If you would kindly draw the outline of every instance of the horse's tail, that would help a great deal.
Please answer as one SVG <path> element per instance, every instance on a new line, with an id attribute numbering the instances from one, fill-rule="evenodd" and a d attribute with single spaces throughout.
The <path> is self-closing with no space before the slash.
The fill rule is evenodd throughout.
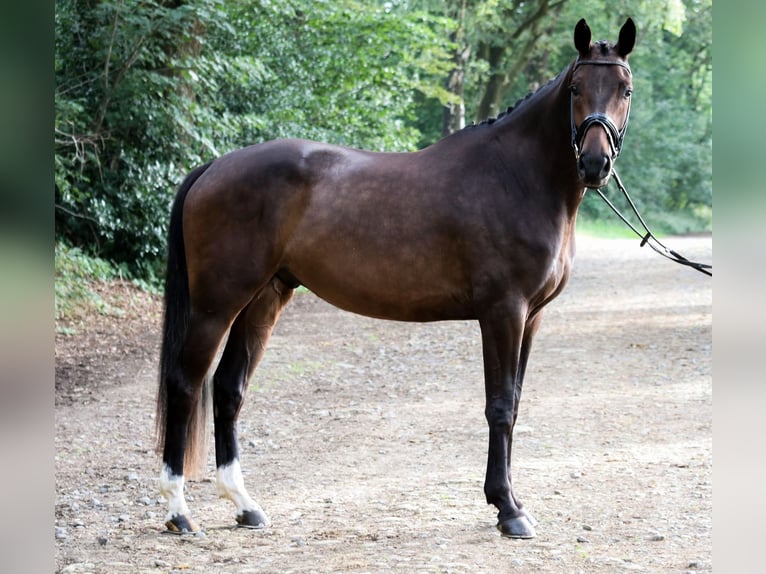
<path id="1" fill-rule="evenodd" d="M 168 235 L 168 251 L 164 299 L 164 319 L 160 359 L 159 382 L 156 409 L 156 450 L 160 455 L 164 452 L 168 410 L 174 406 L 168 404 L 168 379 L 180 376 L 182 351 L 190 315 L 190 299 L 183 231 L 183 207 L 188 192 L 212 161 L 193 170 L 180 185 L 171 210 Z M 199 476 L 204 470 L 207 454 L 207 423 L 209 396 L 209 385 L 206 378 L 197 406 L 191 414 L 187 435 L 185 455 L 184 475 Z"/>

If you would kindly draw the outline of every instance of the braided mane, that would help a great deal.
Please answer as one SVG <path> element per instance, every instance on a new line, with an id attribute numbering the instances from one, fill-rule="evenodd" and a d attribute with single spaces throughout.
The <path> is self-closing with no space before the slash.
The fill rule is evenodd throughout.
<path id="1" fill-rule="evenodd" d="M 571 64 L 557 75 L 535 91 L 531 91 L 523 97 L 518 99 L 514 104 L 508 107 L 505 111 L 501 112 L 496 116 L 487 118 L 478 123 L 472 122 L 466 125 L 463 130 L 482 126 L 491 125 L 497 121 L 511 114 L 528 100 L 558 80 L 571 66 Z"/>

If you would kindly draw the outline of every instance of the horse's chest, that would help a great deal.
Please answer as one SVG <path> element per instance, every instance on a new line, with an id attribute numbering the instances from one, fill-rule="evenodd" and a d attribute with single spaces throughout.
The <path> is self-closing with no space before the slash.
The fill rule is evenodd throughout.
<path id="1" fill-rule="evenodd" d="M 567 242 L 567 246 L 561 248 L 557 254 L 553 257 L 542 280 L 540 289 L 530 299 L 532 308 L 544 306 L 553 299 L 560 294 L 568 281 L 573 258 L 573 254 Z"/>

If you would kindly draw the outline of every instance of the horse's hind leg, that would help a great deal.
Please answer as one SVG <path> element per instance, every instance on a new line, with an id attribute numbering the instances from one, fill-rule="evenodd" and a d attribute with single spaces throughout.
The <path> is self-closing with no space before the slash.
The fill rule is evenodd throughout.
<path id="1" fill-rule="evenodd" d="M 292 296 L 293 289 L 275 277 L 265 286 L 239 315 L 233 325 L 219 365 L 214 376 L 214 411 L 217 478 L 217 488 L 219 495 L 232 501 L 236 508 L 236 521 L 241 527 L 260 528 L 267 526 L 269 522 L 264 510 L 247 494 L 240 466 L 236 424 L 248 382 L 264 352 L 273 328 L 282 310 Z"/>
<path id="2" fill-rule="evenodd" d="M 177 533 L 196 532 L 200 528 L 191 518 L 184 496 L 184 470 L 204 464 L 203 456 L 206 450 L 198 444 L 204 439 L 206 410 L 204 406 L 203 384 L 210 366 L 231 319 L 222 315 L 211 315 L 192 311 L 184 341 L 184 347 L 179 363 L 167 377 L 167 402 L 162 472 L 160 478 L 160 492 L 168 500 L 168 512 L 165 524 L 169 531 Z"/>

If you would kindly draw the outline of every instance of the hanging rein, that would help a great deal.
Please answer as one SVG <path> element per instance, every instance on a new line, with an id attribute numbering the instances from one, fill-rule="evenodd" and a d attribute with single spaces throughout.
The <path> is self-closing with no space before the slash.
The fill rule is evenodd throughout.
<path id="1" fill-rule="evenodd" d="M 637 209 L 613 166 L 611 173 L 619 189 L 625 197 L 646 233 L 641 233 L 616 207 L 604 194 L 600 188 L 594 190 L 621 220 L 635 233 L 641 238 L 640 246 L 649 245 L 655 252 L 675 262 L 692 268 L 707 275 L 712 277 L 712 265 L 692 261 L 661 243 L 651 231 Z M 622 128 L 618 129 L 609 117 L 602 113 L 593 113 L 589 115 L 577 126 L 574 119 L 573 95 L 570 93 L 570 118 L 572 145 L 576 158 L 579 159 L 583 141 L 589 129 L 596 124 L 601 125 L 608 136 L 612 152 L 612 161 L 616 160 L 620 153 L 628 123 L 630 111 L 629 106 Z M 574 69 L 582 65 L 615 65 L 623 67 L 631 74 L 631 70 L 627 63 L 614 60 L 577 60 Z"/>

